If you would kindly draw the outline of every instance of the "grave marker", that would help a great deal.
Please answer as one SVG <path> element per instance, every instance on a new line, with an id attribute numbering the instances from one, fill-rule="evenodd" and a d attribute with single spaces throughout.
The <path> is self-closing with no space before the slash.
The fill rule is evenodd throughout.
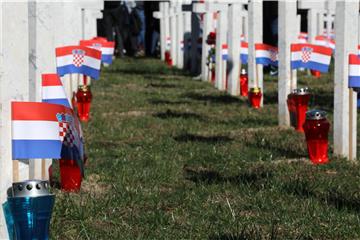
<path id="1" fill-rule="evenodd" d="M 280 126 L 290 126 L 289 115 L 287 105 L 287 97 L 291 90 L 294 85 L 292 76 L 294 75 L 291 70 L 290 61 L 291 54 L 290 53 L 290 46 L 297 38 L 296 34 L 298 30 L 297 25 L 296 16 L 297 8 L 295 0 L 291 0 L 287 1 L 280 1 L 278 6 L 279 14 L 278 22 L 279 26 L 278 40 L 279 54 L 279 69 L 278 92 L 278 120 Z"/>
<path id="2" fill-rule="evenodd" d="M 334 73 L 335 77 L 334 92 L 334 154 L 345 157 L 351 160 L 356 159 L 357 111 L 357 94 L 353 90 L 348 88 L 348 57 L 349 53 L 357 53 L 359 24 L 359 1 L 344 1 L 340 2 L 336 2 L 336 17 L 335 24 L 336 40 L 335 63 Z"/>
<path id="3" fill-rule="evenodd" d="M 6 199 L 6 194 L 7 188 L 11 186 L 13 180 L 23 180 L 28 178 L 28 165 L 12 160 L 11 133 L 11 112 L 10 103 L 12 100 L 27 101 L 29 98 L 29 44 L 28 15 L 29 11 L 27 2 L 0 2 L 0 93 L 0 130 L 1 134 L 0 157 L 0 200 L 2 205 Z M 7 239 L 9 238 L 3 213 L 1 210 L 0 217 L 0 239 Z M 19 171 L 13 171 L 13 167 L 20 167 Z"/>
<path id="4" fill-rule="evenodd" d="M 249 31 L 248 40 L 248 68 L 249 84 L 249 88 L 254 87 L 259 87 L 264 94 L 263 83 L 263 69 L 262 65 L 256 65 L 255 48 L 255 43 L 263 43 L 263 26 L 262 22 L 263 20 L 262 16 L 263 6 L 262 0 L 250 0 L 248 6 Z M 263 99 L 262 97 L 261 106 L 263 105 Z"/>

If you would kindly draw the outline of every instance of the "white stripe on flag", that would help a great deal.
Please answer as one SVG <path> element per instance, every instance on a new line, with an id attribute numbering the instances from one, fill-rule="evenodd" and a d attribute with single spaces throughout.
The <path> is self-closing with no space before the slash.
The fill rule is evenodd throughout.
<path id="1" fill-rule="evenodd" d="M 92 68 L 99 70 L 101 65 L 101 60 L 87 56 L 84 56 L 84 61 L 83 65 L 85 65 Z"/>
<path id="2" fill-rule="evenodd" d="M 45 86 L 43 87 L 42 88 L 42 99 L 62 99 L 66 98 L 65 91 L 64 93 L 64 88 L 61 86 Z"/>
<path id="3" fill-rule="evenodd" d="M 360 76 L 360 65 L 350 64 L 349 67 L 349 76 Z"/>
<path id="4" fill-rule="evenodd" d="M 103 47 L 101 48 L 102 54 L 107 55 L 113 55 L 114 51 L 114 48 L 109 48 Z"/>
<path id="5" fill-rule="evenodd" d="M 13 120 L 12 123 L 12 139 L 15 140 L 60 140 L 59 129 L 59 124 L 58 122 L 50 121 L 31 121 Z"/>
<path id="6" fill-rule="evenodd" d="M 331 56 L 321 54 L 313 52 L 311 53 L 311 57 L 309 61 L 315 62 L 327 65 L 329 65 L 330 60 Z M 296 51 L 298 52 L 292 52 L 291 55 L 291 60 L 294 61 L 301 61 L 302 59 L 302 52 L 300 51 Z"/>
<path id="7" fill-rule="evenodd" d="M 56 57 L 57 67 L 62 67 L 68 65 L 72 65 L 73 63 L 73 56 L 71 55 L 64 55 L 66 56 Z M 91 57 L 85 56 L 84 57 L 84 61 L 83 65 L 85 65 L 92 68 L 97 69 L 101 68 L 100 67 L 101 61 L 97 59 Z"/>
<path id="8" fill-rule="evenodd" d="M 256 50 L 255 53 L 256 53 L 256 57 L 263 57 L 270 58 L 270 54 L 269 51 L 265 50 Z"/>
<path id="9" fill-rule="evenodd" d="M 240 53 L 243 54 L 248 54 L 248 48 L 240 48 Z"/>

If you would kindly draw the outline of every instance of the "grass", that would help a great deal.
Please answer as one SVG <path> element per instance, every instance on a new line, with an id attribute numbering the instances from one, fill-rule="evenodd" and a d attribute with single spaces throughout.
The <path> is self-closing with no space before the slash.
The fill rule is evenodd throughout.
<path id="1" fill-rule="evenodd" d="M 265 75 L 265 108 L 258 110 L 249 108 L 246 99 L 230 96 L 213 88 L 211 84 L 197 81 L 175 69 L 169 69 L 158 60 L 148 59 L 126 59 L 117 61 L 109 68 L 104 70 L 100 80 L 93 85 L 94 101 L 92 107 L 92 121 L 84 126 L 89 163 L 86 170 L 86 176 L 80 194 L 71 194 L 58 191 L 51 226 L 51 239 L 261 239 L 360 239 L 360 233 L 360 180 L 360 169 L 358 165 L 333 156 L 330 145 L 330 164 L 322 166 L 310 165 L 307 155 L 304 136 L 291 129 L 277 127 L 277 79 Z M 298 86 L 309 86 L 314 94 L 311 100 L 311 108 L 321 108 L 329 112 L 329 118 L 332 123 L 333 89 L 329 74 L 316 80 L 301 73 Z"/>

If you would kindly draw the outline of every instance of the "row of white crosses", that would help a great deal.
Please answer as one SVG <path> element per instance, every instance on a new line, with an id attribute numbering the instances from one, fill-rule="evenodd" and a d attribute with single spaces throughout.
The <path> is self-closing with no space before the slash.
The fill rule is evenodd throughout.
<path id="1" fill-rule="evenodd" d="M 78 45 L 78 41 L 83 37 L 96 36 L 96 17 L 101 17 L 100 12 L 103 7 L 103 2 L 99 0 L 90 0 L 86 2 L 76 1 L 61 1 L 47 2 L 41 1 L 25 2 L 0 2 L 0 128 L 0 204 L 6 200 L 6 191 L 13 181 L 19 181 L 29 179 L 48 179 L 47 169 L 52 160 L 32 160 L 21 162 L 12 160 L 11 135 L 11 119 L 10 102 L 14 100 L 21 101 L 41 101 L 41 73 L 56 73 L 55 58 L 55 47 L 67 45 Z M 2 210 L 0 213 L 0 239 L 9 239 Z M 74 90 L 69 87 L 69 81 L 64 81 L 64 85 L 67 89 L 68 98 Z"/>
<path id="2" fill-rule="evenodd" d="M 290 45 L 297 42 L 300 31 L 300 17 L 297 13 L 297 8 L 308 9 L 308 41 L 313 44 L 316 36 L 326 34 L 329 38 L 334 25 L 336 34 L 334 108 L 334 154 L 351 159 L 356 158 L 356 93 L 348 89 L 347 83 L 348 65 L 348 53 L 357 53 L 358 35 L 358 0 L 336 2 L 331 0 L 323 1 L 290 0 L 286 1 L 279 1 L 278 36 L 279 40 L 278 44 L 279 52 L 278 58 L 279 62 L 278 101 L 278 117 L 279 125 L 290 126 L 289 115 L 286 101 L 289 93 L 297 87 L 296 70 L 291 70 L 290 61 Z M 201 79 L 208 82 L 209 72 L 206 65 L 206 58 L 209 48 L 205 41 L 208 34 L 217 26 L 216 33 L 216 80 L 215 87 L 221 90 L 225 90 L 225 80 L 226 64 L 221 60 L 221 45 L 227 43 L 229 47 L 229 58 L 232 65 L 228 74 L 228 92 L 233 95 L 238 95 L 238 78 L 241 65 L 239 58 L 240 35 L 244 34 L 249 44 L 248 62 L 249 78 L 249 87 L 256 85 L 263 89 L 262 69 L 255 64 L 254 43 L 262 43 L 262 0 L 251 0 L 249 1 L 209 1 L 193 3 L 193 13 L 204 13 L 203 20 L 203 35 L 201 69 Z M 191 52 L 192 64 L 199 60 L 197 53 L 197 46 L 193 46 Z M 249 4 L 247 13 L 243 8 L 243 4 Z M 214 25 L 213 15 L 215 11 L 218 15 Z M 167 24 L 162 21 L 162 29 Z M 164 54 L 164 47 L 162 47 L 162 59 Z M 168 31 L 166 36 L 173 37 Z M 164 39 L 161 46 L 165 46 Z M 326 30 L 323 28 L 326 21 Z M 193 28 L 192 33 L 198 30 Z M 192 45 L 196 43 L 193 38 Z M 159 13 L 163 13 L 161 7 Z M 170 3 L 160 3 L 165 5 Z"/>
<path id="3" fill-rule="evenodd" d="M 154 17 L 160 20 L 160 35 L 161 55 L 161 59 L 164 60 L 165 58 L 165 52 L 169 51 L 172 58 L 172 65 L 182 69 L 187 67 L 190 55 L 188 51 L 188 46 L 190 38 L 191 30 L 191 12 L 185 8 L 187 5 L 191 4 L 191 1 L 178 1 L 174 0 L 169 2 L 159 2 L 159 11 L 153 13 L 153 17 Z"/>
<path id="4" fill-rule="evenodd" d="M 322 34 L 323 26 L 322 13 L 326 12 L 327 29 L 326 34 L 330 34 L 333 20 L 333 12 L 335 9 L 335 39 L 336 43 L 335 60 L 334 87 L 334 154 L 340 156 L 347 158 L 352 160 L 356 158 L 356 140 L 357 128 L 356 124 L 357 114 L 357 94 L 353 90 L 348 88 L 348 57 L 349 53 L 357 53 L 359 26 L 359 1 L 340 1 L 336 2 L 330 1 L 303 1 L 299 2 L 299 7 L 309 9 L 308 18 L 310 22 L 308 26 L 309 30 L 309 41 L 312 42 L 315 34 Z M 294 26 L 295 26 L 294 16 L 296 15 L 297 1 L 280 1 L 279 4 L 279 125 L 289 126 L 289 117 L 286 102 L 287 96 L 294 87 L 292 84 L 290 62 L 290 45 L 296 37 Z M 318 19 L 314 21 L 315 16 L 319 12 Z M 315 26 L 319 31 L 314 30 Z"/>

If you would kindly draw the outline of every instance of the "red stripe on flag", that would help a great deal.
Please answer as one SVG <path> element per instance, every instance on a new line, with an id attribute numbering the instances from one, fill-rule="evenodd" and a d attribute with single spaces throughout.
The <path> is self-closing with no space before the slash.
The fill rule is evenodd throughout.
<path id="1" fill-rule="evenodd" d="M 349 54 L 349 64 L 358 65 L 360 65 L 360 57 L 358 55 L 354 54 Z"/>
<path id="2" fill-rule="evenodd" d="M 308 44 L 300 43 L 298 44 L 291 44 L 291 52 L 303 51 L 301 50 L 305 47 L 307 47 L 312 48 L 314 52 L 325 55 L 327 55 L 331 56 L 332 54 L 332 49 L 327 47 L 312 44 Z"/>
<path id="3" fill-rule="evenodd" d="M 75 50 L 81 50 L 85 51 L 85 55 L 90 57 L 95 58 L 100 60 L 101 58 L 101 51 L 94 49 L 82 46 L 64 46 L 66 47 L 62 47 L 56 48 L 56 56 L 59 57 L 68 55 L 72 55 L 72 51 Z"/>
<path id="4" fill-rule="evenodd" d="M 222 44 L 222 49 L 227 49 L 228 47 L 228 45 L 226 44 Z"/>
<path id="5" fill-rule="evenodd" d="M 258 50 L 269 50 L 278 51 L 278 48 L 267 44 L 266 44 L 259 43 L 255 44 L 255 49 Z"/>
<path id="6" fill-rule="evenodd" d="M 248 48 L 248 42 L 242 41 L 241 43 L 241 47 L 244 48 Z"/>
<path id="7" fill-rule="evenodd" d="M 73 115 L 72 109 L 66 107 L 62 105 L 46 103 L 38 102 L 11 102 L 12 112 L 12 120 L 46 121 L 58 121 L 55 114 L 61 113 L 59 114 L 67 113 Z"/>
<path id="8" fill-rule="evenodd" d="M 81 40 L 80 42 L 80 46 L 84 46 L 86 47 L 90 46 L 91 47 L 95 45 L 95 44 L 99 44 L 102 47 L 110 48 L 114 48 L 115 46 L 115 42 L 105 42 L 101 40 Z"/>
<path id="9" fill-rule="evenodd" d="M 95 40 L 103 42 L 108 42 L 108 40 L 106 38 L 102 37 L 93 37 L 92 40 Z"/>
<path id="10" fill-rule="evenodd" d="M 42 86 L 62 86 L 61 80 L 60 79 L 58 75 L 56 74 L 42 74 Z"/>

